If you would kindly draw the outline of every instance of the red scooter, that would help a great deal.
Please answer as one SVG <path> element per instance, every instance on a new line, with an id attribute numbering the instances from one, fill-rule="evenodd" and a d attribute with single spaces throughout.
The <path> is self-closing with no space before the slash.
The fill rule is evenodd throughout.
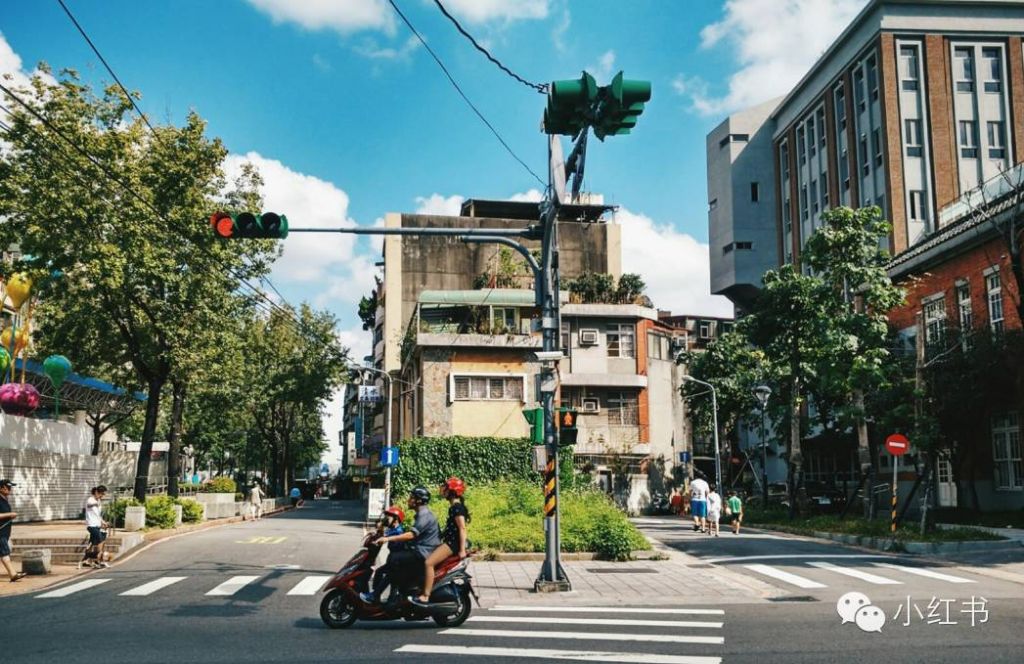
<path id="1" fill-rule="evenodd" d="M 444 627 L 457 627 L 466 621 L 471 611 L 470 595 L 479 601 L 471 585 L 471 578 L 467 571 L 469 558 L 460 559 L 456 554 L 448 558 L 435 568 L 435 582 L 428 607 L 417 606 L 408 600 L 408 596 L 419 596 L 421 588 L 413 586 L 392 588 L 395 599 L 380 603 L 367 603 L 359 595 L 369 590 L 373 567 L 382 545 L 373 542 L 379 535 L 371 532 L 364 540 L 363 546 L 324 587 L 325 595 L 320 606 L 320 616 L 328 627 L 336 629 L 349 627 L 358 620 L 391 620 L 404 619 L 412 621 L 431 618 L 438 625 Z"/>

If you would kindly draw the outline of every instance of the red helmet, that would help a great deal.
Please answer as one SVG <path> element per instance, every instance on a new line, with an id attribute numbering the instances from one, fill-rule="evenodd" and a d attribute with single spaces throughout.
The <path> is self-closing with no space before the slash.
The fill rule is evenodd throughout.
<path id="1" fill-rule="evenodd" d="M 397 505 L 393 505 L 389 507 L 384 511 L 384 515 L 392 515 L 397 519 L 399 523 L 404 522 L 405 518 L 404 511 Z"/>
<path id="2" fill-rule="evenodd" d="M 452 493 L 459 497 L 463 496 L 465 489 L 465 483 L 460 479 L 456 477 L 450 477 L 444 482 L 443 489 L 445 494 Z"/>

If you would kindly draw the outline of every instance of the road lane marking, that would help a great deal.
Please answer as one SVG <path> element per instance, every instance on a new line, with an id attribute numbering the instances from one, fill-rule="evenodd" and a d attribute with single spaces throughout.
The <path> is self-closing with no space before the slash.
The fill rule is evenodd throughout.
<path id="1" fill-rule="evenodd" d="M 250 575 L 244 575 L 240 576 L 235 576 L 206 593 L 207 596 L 232 596 L 248 584 L 258 579 L 260 576 Z"/>
<path id="2" fill-rule="evenodd" d="M 717 558 L 711 559 L 701 559 L 700 563 L 713 564 L 758 560 L 775 560 L 782 559 L 786 560 L 809 559 L 819 560 L 822 559 L 886 559 L 893 560 L 895 556 L 889 555 L 855 554 L 827 554 L 823 555 L 807 554 L 784 554 L 780 555 L 761 555 Z"/>
<path id="3" fill-rule="evenodd" d="M 163 577 L 158 579 L 121 593 L 120 596 L 147 596 L 161 589 L 186 579 L 188 577 Z"/>
<path id="4" fill-rule="evenodd" d="M 650 634 L 641 632 L 635 633 L 607 633 L 599 632 L 595 633 L 558 631 L 527 631 L 460 628 L 442 630 L 439 634 L 448 634 L 462 636 L 521 638 L 594 640 L 615 641 L 640 641 L 649 642 L 705 644 L 719 645 L 724 644 L 724 637 L 679 635 Z"/>
<path id="5" fill-rule="evenodd" d="M 45 593 L 36 596 L 36 598 L 60 598 L 103 584 L 113 579 L 108 578 L 102 579 L 89 579 Z"/>
<path id="6" fill-rule="evenodd" d="M 625 664 L 718 664 L 722 661 L 719 657 L 666 655 L 655 654 L 549 649 L 536 649 L 434 645 L 409 644 L 396 649 L 395 653 L 406 653 L 473 656 L 478 657 L 507 657 L 549 659 L 594 662 L 617 662 Z"/>
<path id="7" fill-rule="evenodd" d="M 327 580 L 331 579 L 332 575 L 312 575 L 306 577 L 292 588 L 287 594 L 289 596 L 311 596 L 317 593 Z"/>
<path id="8" fill-rule="evenodd" d="M 641 608 L 619 607 L 610 608 L 600 607 L 562 607 L 542 606 L 498 605 L 489 609 L 489 611 L 503 611 L 589 613 L 642 614 L 705 615 L 724 615 L 724 610 L 720 609 L 658 608 Z"/>
<path id="9" fill-rule="evenodd" d="M 841 567 L 827 562 L 808 562 L 808 564 L 817 568 L 824 569 L 850 577 L 859 579 L 877 585 L 901 585 L 903 582 L 879 576 L 858 569 Z"/>
<path id="10" fill-rule="evenodd" d="M 895 565 L 884 563 L 874 563 L 874 565 L 898 570 L 904 572 L 921 576 L 959 584 L 966 583 L 976 583 L 973 580 L 942 573 L 929 569 Z"/>
<path id="11" fill-rule="evenodd" d="M 798 575 L 787 572 L 767 565 L 757 564 L 743 566 L 752 571 L 768 576 L 805 589 L 818 588 L 824 588 L 828 586 L 817 582 Z"/>
<path id="12" fill-rule="evenodd" d="M 244 540 L 239 540 L 235 543 L 248 544 L 278 544 L 284 542 L 287 538 L 287 536 L 254 536 Z"/>
<path id="13" fill-rule="evenodd" d="M 615 619 L 602 619 L 586 617 L 570 618 L 544 616 L 538 617 L 503 616 L 473 616 L 467 620 L 476 622 L 562 624 L 602 625 L 611 626 L 641 626 L 675 628 L 722 628 L 723 622 L 679 621 Z"/>

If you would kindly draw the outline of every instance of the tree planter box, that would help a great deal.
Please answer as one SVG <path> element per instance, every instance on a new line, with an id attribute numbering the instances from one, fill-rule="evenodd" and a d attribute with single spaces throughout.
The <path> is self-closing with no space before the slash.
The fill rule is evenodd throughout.
<path id="1" fill-rule="evenodd" d="M 199 502 L 207 505 L 212 504 L 235 503 L 235 493 L 197 493 L 194 498 Z"/>

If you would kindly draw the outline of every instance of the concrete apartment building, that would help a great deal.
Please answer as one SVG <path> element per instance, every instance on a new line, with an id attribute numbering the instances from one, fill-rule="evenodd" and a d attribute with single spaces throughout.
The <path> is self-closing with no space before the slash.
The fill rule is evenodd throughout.
<path id="1" fill-rule="evenodd" d="M 1022 175 L 1017 164 L 1024 160 L 1024 3 L 1017 0 L 871 0 L 796 86 L 782 98 L 732 116 L 710 133 L 707 142 L 709 185 L 712 291 L 728 296 L 740 310 L 749 305 L 765 269 L 787 263 L 799 265 L 801 248 L 821 223 L 822 213 L 830 207 L 878 205 L 894 227 L 885 244 L 893 256 L 889 274 L 909 291 L 907 304 L 890 315 L 893 325 L 910 339 L 922 333 L 930 345 L 939 341 L 946 326 L 986 326 L 995 331 L 1021 327 L 1011 302 L 1018 296 L 998 235 L 977 210 L 1008 214 L 1006 201 Z M 984 413 L 968 471 L 940 461 L 940 504 L 956 504 L 955 476 L 972 472 L 985 505 L 1024 506 L 1024 479 L 1016 411 Z M 817 464 L 827 476 L 845 478 L 854 468 L 844 451 L 815 458 L 812 447 L 807 452 L 808 469 Z"/>

